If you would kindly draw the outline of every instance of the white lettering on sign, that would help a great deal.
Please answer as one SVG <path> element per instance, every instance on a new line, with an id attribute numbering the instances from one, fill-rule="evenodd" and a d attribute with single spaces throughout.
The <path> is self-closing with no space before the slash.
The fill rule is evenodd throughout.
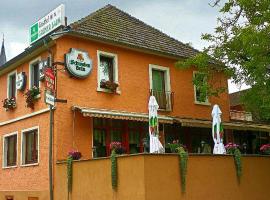
<path id="1" fill-rule="evenodd" d="M 61 26 L 64 26 L 65 24 L 65 8 L 64 4 L 62 4 L 56 8 L 44 17 L 39 20 L 30 27 L 30 44 L 31 44 L 40 39 L 54 30 Z"/>
<path id="2" fill-rule="evenodd" d="M 72 48 L 69 54 L 68 52 L 65 56 L 65 63 L 66 67 L 70 74 L 78 78 L 86 78 L 90 73 L 92 69 L 92 61 L 89 57 L 88 53 L 84 51 Z"/>

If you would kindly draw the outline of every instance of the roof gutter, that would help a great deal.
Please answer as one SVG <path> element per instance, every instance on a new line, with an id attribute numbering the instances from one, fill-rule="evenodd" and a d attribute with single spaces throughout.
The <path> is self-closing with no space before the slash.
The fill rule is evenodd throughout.
<path id="1" fill-rule="evenodd" d="M 36 42 L 31 46 L 27 47 L 23 52 L 7 62 L 3 65 L 0 68 L 0 76 L 11 70 L 15 68 L 19 65 L 24 63 L 26 61 L 36 56 L 42 52 L 47 50 L 47 48 L 53 46 L 55 43 L 51 37 L 50 36 L 46 36 L 46 37 Z M 46 45 L 46 46 L 44 45 L 45 43 Z"/>

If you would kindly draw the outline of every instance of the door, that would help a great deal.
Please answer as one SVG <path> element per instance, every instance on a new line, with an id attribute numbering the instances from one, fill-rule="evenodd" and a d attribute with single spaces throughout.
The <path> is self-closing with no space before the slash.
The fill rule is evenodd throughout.
<path id="1" fill-rule="evenodd" d="M 166 104 L 167 106 L 166 100 L 165 83 L 165 72 L 160 70 L 157 70 L 153 69 L 152 72 L 152 93 L 156 98 L 157 101 L 159 105 L 159 109 L 166 109 Z"/>

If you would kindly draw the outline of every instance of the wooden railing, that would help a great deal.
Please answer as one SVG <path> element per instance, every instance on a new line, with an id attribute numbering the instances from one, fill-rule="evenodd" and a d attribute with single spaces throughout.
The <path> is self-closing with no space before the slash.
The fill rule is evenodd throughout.
<path id="1" fill-rule="evenodd" d="M 230 119 L 233 120 L 248 121 L 253 121 L 252 117 L 252 113 L 251 112 L 239 111 L 234 110 L 230 110 Z"/>
<path id="2" fill-rule="evenodd" d="M 170 91 L 162 91 L 152 90 L 151 88 L 150 93 L 150 95 L 156 96 L 155 97 L 159 106 L 159 110 L 172 111 L 173 109 L 173 107 L 174 93 Z"/>

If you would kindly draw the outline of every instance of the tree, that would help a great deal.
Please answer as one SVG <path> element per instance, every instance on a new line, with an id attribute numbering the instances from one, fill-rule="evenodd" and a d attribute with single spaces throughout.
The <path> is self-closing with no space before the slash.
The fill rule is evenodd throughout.
<path id="1" fill-rule="evenodd" d="M 217 20 L 218 24 L 215 30 L 214 34 L 203 34 L 201 39 L 208 41 L 210 45 L 194 57 L 186 60 L 177 62 L 176 66 L 183 68 L 190 66 L 197 66 L 198 70 L 206 74 L 208 78 L 212 77 L 216 70 L 222 70 L 230 76 L 236 84 L 247 84 L 252 88 L 246 92 L 242 99 L 244 104 L 247 109 L 254 112 L 255 118 L 265 121 L 270 121 L 270 0 L 226 0 L 226 2 L 220 0 L 216 0 L 209 5 L 213 7 L 218 7 L 221 15 Z M 213 88 L 211 85 L 207 86 L 201 86 L 208 96 L 217 95 L 225 90 L 218 88 Z M 211 63 L 213 64 L 219 67 L 211 67 Z M 193 83 L 196 84 L 196 79 Z"/>

